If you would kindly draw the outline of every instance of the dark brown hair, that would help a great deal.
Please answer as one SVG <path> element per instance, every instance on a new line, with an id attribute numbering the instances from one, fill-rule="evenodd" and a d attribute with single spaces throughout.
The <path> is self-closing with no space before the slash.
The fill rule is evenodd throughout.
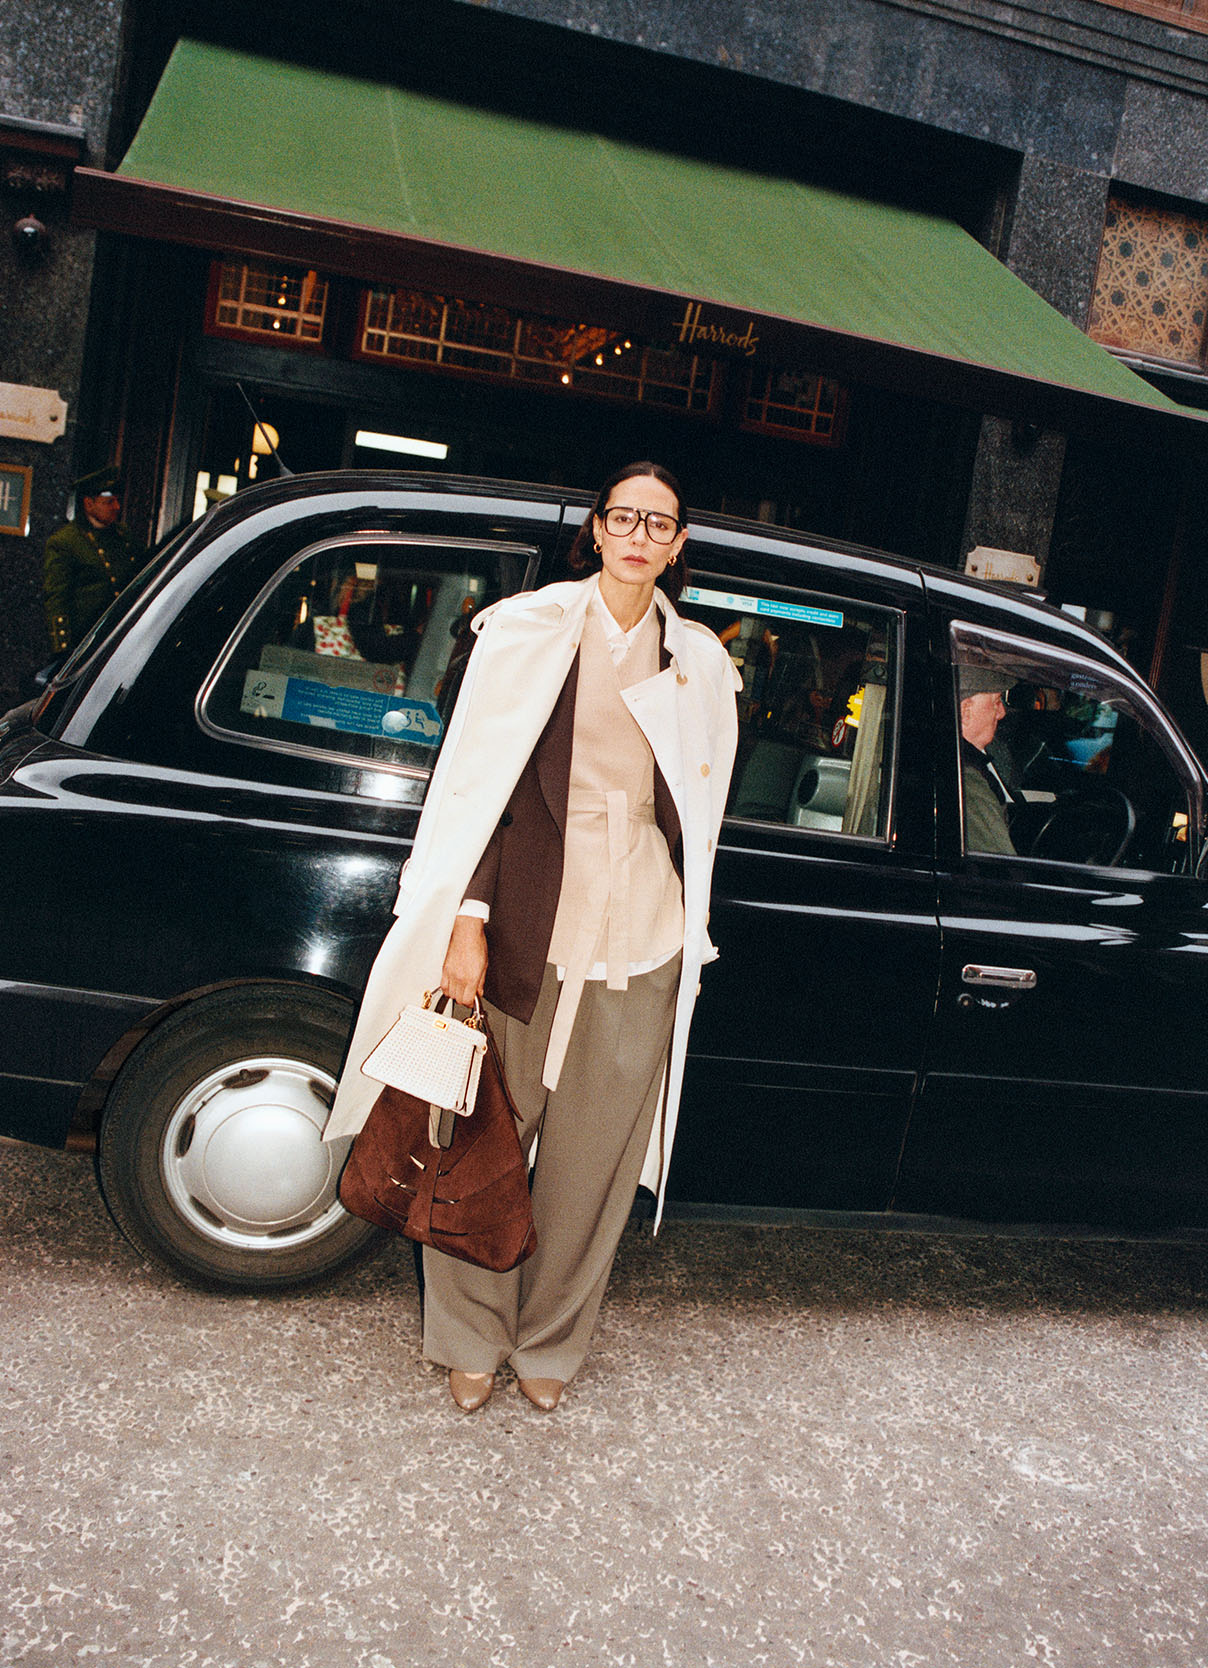
<path id="1" fill-rule="evenodd" d="M 676 499 L 676 514 L 682 529 L 686 524 L 686 508 L 680 486 L 674 475 L 664 467 L 651 461 L 639 461 L 625 466 L 616 472 L 605 482 L 574 540 L 567 557 L 568 565 L 576 574 L 587 574 L 601 568 L 601 557 L 594 547 L 593 518 L 598 517 L 602 520 L 605 507 L 614 488 L 631 478 L 651 476 L 670 489 Z M 655 582 L 674 604 L 690 580 L 682 549 L 676 561 L 664 569 Z"/>

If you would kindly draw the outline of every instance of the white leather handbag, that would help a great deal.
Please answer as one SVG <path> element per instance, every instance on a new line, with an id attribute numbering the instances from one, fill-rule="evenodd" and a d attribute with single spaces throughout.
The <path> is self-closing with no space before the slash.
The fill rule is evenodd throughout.
<path id="1" fill-rule="evenodd" d="M 481 1066 L 487 1045 L 480 1005 L 476 999 L 472 1019 L 463 1022 L 453 1017 L 451 998 L 428 992 L 423 1005 L 409 1004 L 360 1068 L 368 1076 L 443 1110 L 467 1116 L 473 1111 Z"/>

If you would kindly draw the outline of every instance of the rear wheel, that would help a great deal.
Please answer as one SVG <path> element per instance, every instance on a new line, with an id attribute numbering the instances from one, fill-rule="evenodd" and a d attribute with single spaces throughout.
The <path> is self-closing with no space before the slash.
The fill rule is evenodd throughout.
<path id="1" fill-rule="evenodd" d="M 98 1168 L 105 1201 L 122 1232 L 145 1257 L 202 1284 L 246 1291 L 278 1289 L 313 1281 L 351 1263 L 382 1241 L 380 1231 L 346 1213 L 337 1200 L 337 1183 L 349 1142 L 326 1146 L 320 1141 L 352 1019 L 352 1006 L 329 992 L 259 986 L 234 988 L 197 999 L 158 1026 L 127 1062 L 110 1092 L 98 1147 Z"/>

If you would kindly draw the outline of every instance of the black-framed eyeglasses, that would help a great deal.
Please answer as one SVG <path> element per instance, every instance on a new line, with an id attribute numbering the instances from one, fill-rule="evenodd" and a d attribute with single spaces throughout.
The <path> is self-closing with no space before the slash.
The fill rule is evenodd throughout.
<path id="1" fill-rule="evenodd" d="M 680 520 L 663 512 L 649 511 L 645 513 L 629 506 L 614 505 L 604 510 L 603 521 L 606 531 L 615 537 L 626 537 L 633 533 L 640 524 L 644 523 L 648 536 L 653 542 L 664 544 L 673 542 L 681 527 Z"/>

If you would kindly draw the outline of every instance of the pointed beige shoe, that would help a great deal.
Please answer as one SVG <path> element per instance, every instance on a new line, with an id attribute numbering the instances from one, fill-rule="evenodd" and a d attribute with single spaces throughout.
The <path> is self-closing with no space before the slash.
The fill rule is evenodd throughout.
<path id="1" fill-rule="evenodd" d="M 473 1412 L 484 1406 L 493 1392 L 495 1377 L 494 1373 L 469 1373 L 454 1369 L 449 1370 L 449 1388 L 453 1399 L 459 1408 L 466 1412 Z"/>
<path id="2" fill-rule="evenodd" d="M 564 1382 L 548 1378 L 518 1378 L 519 1389 L 533 1405 L 543 1412 L 553 1412 L 559 1404 L 564 1388 Z"/>

